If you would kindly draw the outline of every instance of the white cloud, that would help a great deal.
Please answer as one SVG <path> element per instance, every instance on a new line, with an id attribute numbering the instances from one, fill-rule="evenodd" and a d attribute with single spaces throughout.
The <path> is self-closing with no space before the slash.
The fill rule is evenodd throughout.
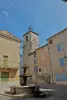
<path id="1" fill-rule="evenodd" d="M 6 10 L 2 10 L 2 12 L 5 16 L 9 16 L 8 12 Z"/>

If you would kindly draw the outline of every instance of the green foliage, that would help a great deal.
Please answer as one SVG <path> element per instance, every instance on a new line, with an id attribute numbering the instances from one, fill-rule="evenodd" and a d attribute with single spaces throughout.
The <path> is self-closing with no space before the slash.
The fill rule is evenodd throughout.
<path id="1" fill-rule="evenodd" d="M 67 2 L 67 0 L 63 0 L 61 1 Z"/>

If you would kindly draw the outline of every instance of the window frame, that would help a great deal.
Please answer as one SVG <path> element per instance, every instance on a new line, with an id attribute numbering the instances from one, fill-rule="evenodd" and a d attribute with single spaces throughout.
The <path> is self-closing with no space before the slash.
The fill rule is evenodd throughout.
<path id="1" fill-rule="evenodd" d="M 26 37 L 26 42 L 28 42 L 28 34 Z"/>

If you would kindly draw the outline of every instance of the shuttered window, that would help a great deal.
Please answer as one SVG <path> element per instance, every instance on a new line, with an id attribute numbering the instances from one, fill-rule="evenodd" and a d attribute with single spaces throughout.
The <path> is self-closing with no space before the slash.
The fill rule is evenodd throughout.
<path id="1" fill-rule="evenodd" d="M 60 58 L 60 67 L 64 67 L 64 58 Z"/>

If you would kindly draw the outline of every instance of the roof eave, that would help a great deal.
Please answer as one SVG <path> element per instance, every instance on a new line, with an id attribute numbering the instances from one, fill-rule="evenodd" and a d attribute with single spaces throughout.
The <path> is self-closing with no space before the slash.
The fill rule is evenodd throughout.
<path id="1" fill-rule="evenodd" d="M 54 37 L 62 32 L 67 29 L 66 27 L 65 29 L 64 29 L 61 31 L 52 36 L 45 40 L 47 40 L 47 41 L 53 37 Z"/>
<path id="2" fill-rule="evenodd" d="M 35 32 L 31 31 L 28 32 L 23 35 L 24 36 L 30 32 L 31 32 L 39 36 L 40 35 Z"/>

